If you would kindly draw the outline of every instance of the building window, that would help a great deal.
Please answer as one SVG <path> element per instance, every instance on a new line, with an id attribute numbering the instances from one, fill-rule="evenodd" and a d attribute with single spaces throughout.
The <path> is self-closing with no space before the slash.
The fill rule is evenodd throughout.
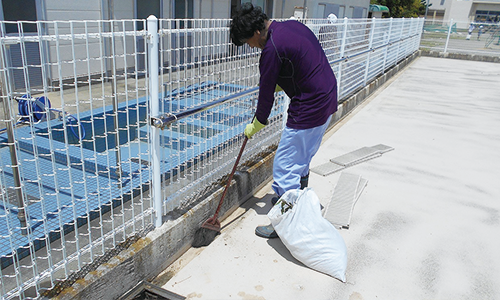
<path id="1" fill-rule="evenodd" d="M 363 9 L 365 8 L 361 7 L 353 7 L 352 10 L 352 18 L 363 18 Z"/>
<path id="2" fill-rule="evenodd" d="M 250 1 L 254 6 L 258 6 L 262 8 L 264 11 L 265 9 L 264 0 L 254 0 Z"/>
<path id="3" fill-rule="evenodd" d="M 326 16 L 328 16 L 326 13 L 325 7 L 326 9 L 326 4 L 320 4 L 322 3 L 318 4 L 318 13 L 317 18 L 326 18 Z"/>
<path id="4" fill-rule="evenodd" d="M 258 6 L 262 8 L 263 12 L 270 18 L 272 18 L 273 0 L 231 0 L 231 16 L 233 15 L 235 11 L 240 9 L 242 4 L 247 2 L 251 2 L 254 6 Z"/>
<path id="5" fill-rule="evenodd" d="M 444 6 L 445 0 L 441 0 L 440 5 L 442 6 L 443 4 Z"/>
<path id="6" fill-rule="evenodd" d="M 475 14 L 475 20 L 476 22 L 489 23 L 496 23 L 500 21 L 500 11 L 491 11 L 477 10 Z"/>
<path id="7" fill-rule="evenodd" d="M 336 16 L 339 18 L 344 18 L 345 16 L 345 6 L 340 6 L 339 9 L 339 14 Z"/>
<path id="8" fill-rule="evenodd" d="M 337 4 L 324 3 L 320 3 L 320 11 L 319 18 L 327 18 L 327 16 L 333 13 L 334 14 L 338 17 L 339 17 L 339 8 L 341 7 Z"/>
<path id="9" fill-rule="evenodd" d="M 26 0 L 22 1 L 18 0 L 3 0 L 2 3 L 3 12 L 5 21 L 37 21 L 36 6 L 35 0 Z M 23 23 L 23 29 L 22 27 L 24 33 L 31 32 L 37 32 L 37 28 L 36 24 L 32 23 Z M 5 24 L 6 33 L 18 33 L 18 28 L 17 24 Z"/>
<path id="10" fill-rule="evenodd" d="M 150 15 L 154 15 L 158 18 L 162 18 L 161 11 L 161 0 L 136 0 L 136 18 L 139 19 L 147 19 Z M 144 22 L 142 21 L 138 21 L 137 24 L 137 30 L 143 30 Z"/>
<path id="11" fill-rule="evenodd" d="M 193 8 L 194 7 L 193 0 L 186 0 L 188 1 L 182 0 L 175 0 L 175 13 L 174 18 L 179 19 L 190 19 L 194 17 Z"/>

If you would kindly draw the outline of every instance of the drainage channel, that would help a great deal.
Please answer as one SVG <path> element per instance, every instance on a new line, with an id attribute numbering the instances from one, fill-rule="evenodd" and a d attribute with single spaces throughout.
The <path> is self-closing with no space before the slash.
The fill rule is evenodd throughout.
<path id="1" fill-rule="evenodd" d="M 124 295 L 118 299 L 121 300 L 183 300 L 187 298 L 177 294 L 164 289 L 160 287 L 150 283 L 146 281 L 142 281 Z"/>

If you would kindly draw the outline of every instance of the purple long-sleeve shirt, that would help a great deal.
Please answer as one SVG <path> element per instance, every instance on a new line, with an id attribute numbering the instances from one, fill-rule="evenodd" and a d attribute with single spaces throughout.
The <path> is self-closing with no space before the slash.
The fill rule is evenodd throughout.
<path id="1" fill-rule="evenodd" d="M 325 123 L 330 115 L 337 111 L 337 86 L 336 79 L 323 50 L 318 40 L 311 30 L 300 22 L 291 20 L 283 22 L 272 21 L 268 29 L 268 38 L 260 58 L 260 79 L 259 98 L 255 115 L 259 122 L 265 124 L 270 114 L 274 101 L 274 92 L 277 83 L 291 99 L 288 111 L 287 127 L 297 129 L 306 129 L 316 127 Z"/>

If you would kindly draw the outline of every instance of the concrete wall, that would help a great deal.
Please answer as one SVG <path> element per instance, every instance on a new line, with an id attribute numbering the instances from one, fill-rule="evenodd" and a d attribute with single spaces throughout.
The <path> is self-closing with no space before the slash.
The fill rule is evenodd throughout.
<path id="1" fill-rule="evenodd" d="M 230 1 L 226 0 L 213 0 L 214 2 L 214 6 L 215 10 L 213 13 L 213 18 L 221 19 L 222 18 L 230 18 Z"/>
<path id="2" fill-rule="evenodd" d="M 135 9 L 133 0 L 114 0 L 113 15 L 115 19 L 133 19 L 134 17 L 134 13 Z"/>
<path id="3" fill-rule="evenodd" d="M 45 0 L 45 14 L 46 20 L 98 20 L 103 18 L 103 15 L 101 13 L 101 0 L 87 0 L 83 1 L 79 0 Z"/>
<path id="4" fill-rule="evenodd" d="M 441 6 L 441 0 L 431 0 L 432 5 L 429 9 L 429 16 L 432 16 L 432 11 L 439 10 L 445 10 L 444 19 L 446 21 L 453 19 L 457 23 L 457 28 L 467 28 L 470 22 L 474 21 L 475 15 L 476 10 L 483 10 L 500 11 L 500 0 L 491 0 L 486 3 L 477 2 L 475 3 L 472 1 L 448 0 Z"/>
<path id="5" fill-rule="evenodd" d="M 370 1 L 360 0 L 354 0 L 350 1 L 341 1 L 345 3 L 346 7 L 346 12 L 344 16 L 349 18 L 353 17 L 353 7 L 362 7 L 367 9 L 366 11 L 366 15 L 363 16 L 363 18 L 367 18 L 368 13 L 369 11 L 369 7 Z"/>
<path id="6" fill-rule="evenodd" d="M 454 23 L 457 23 L 457 28 L 461 28 L 463 29 L 468 28 L 469 22 L 473 20 L 473 16 L 471 17 L 471 13 L 472 1 L 453 1 L 453 2 L 450 8 L 446 10 L 444 20 L 449 20 L 453 19 Z"/>
<path id="7" fill-rule="evenodd" d="M 449 8 L 453 0 L 445 0 L 443 4 L 440 3 L 443 1 L 439 0 L 430 0 L 429 3 L 429 10 L 445 10 Z"/>
<path id="8" fill-rule="evenodd" d="M 308 0 L 305 1 L 307 9 L 307 18 L 323 18 L 322 11 L 324 10 L 320 9 L 320 4 L 336 4 L 344 7 L 345 9 L 342 15 L 337 16 L 340 18 L 347 17 L 352 18 L 352 7 L 361 7 L 366 8 L 366 13 L 364 17 L 365 19 L 368 15 L 370 0 Z M 275 10 L 273 13 L 274 18 L 288 18 L 294 14 L 294 7 L 297 6 L 301 7 L 305 4 L 303 0 L 275 0 Z M 283 16 L 281 15 L 283 10 Z"/>
<path id="9" fill-rule="evenodd" d="M 444 52 L 435 51 L 421 50 L 421 54 L 422 56 L 426 56 L 442 58 L 458 59 L 476 61 L 499 63 L 500 63 L 500 57 L 496 56 L 479 55 L 475 54 L 467 54 Z"/>
<path id="10" fill-rule="evenodd" d="M 199 1 L 195 1 L 194 10 L 194 15 L 201 19 L 209 18 L 213 18 L 214 13 L 215 15 L 215 10 L 214 1 L 210 0 L 206 1 L 197 0 Z"/>
<path id="11" fill-rule="evenodd" d="M 223 187 L 213 193 L 194 206 L 187 209 L 174 218 L 166 218 L 167 220 L 163 225 L 140 239 L 118 254 L 92 271 L 81 275 L 73 285 L 63 290 L 55 299 L 116 299 L 132 288 L 141 281 L 151 279 L 157 275 L 190 247 L 194 233 L 205 220 L 212 216 L 220 199 Z M 234 180 L 228 191 L 221 210 L 220 221 L 225 218 L 271 179 L 274 151 L 263 158 L 255 161 L 252 166 L 239 168 Z M 377 78 L 341 104 L 331 120 L 330 129 L 388 80 L 420 55 L 417 51 Z"/>
<path id="12" fill-rule="evenodd" d="M 44 4 L 45 11 L 44 14 L 47 21 L 92 20 L 98 20 L 104 18 L 105 11 L 101 5 L 101 0 L 90 0 L 86 1 L 70 0 L 46 0 Z M 76 57 L 85 57 L 86 49 L 85 41 L 79 40 L 70 41 L 66 40 L 59 40 L 59 53 L 56 52 L 56 42 L 48 43 L 48 57 L 51 62 L 56 62 L 58 55 L 60 61 L 72 61 L 73 57 L 73 47 Z M 73 65 L 68 64 L 52 64 L 48 70 L 50 80 L 57 80 L 60 78 L 68 78 L 74 75 Z M 69 23 L 59 23 L 57 26 L 57 32 L 59 35 L 72 33 Z M 100 46 L 96 42 L 89 44 L 90 54 L 91 58 L 99 55 Z M 73 33 L 83 33 L 85 30 L 83 23 L 73 23 Z M 83 64 L 76 64 L 77 74 L 87 74 L 87 67 Z M 97 23 L 89 23 L 87 29 L 90 32 L 97 30 Z M 56 26 L 48 25 L 48 34 L 56 34 Z M 100 70 L 100 64 L 94 61 L 90 63 L 92 69 Z"/>
<path id="13" fill-rule="evenodd" d="M 225 19 L 230 18 L 230 7 L 231 3 L 230 0 L 194 0 L 194 10 L 193 14 L 195 18 L 204 19 Z"/>

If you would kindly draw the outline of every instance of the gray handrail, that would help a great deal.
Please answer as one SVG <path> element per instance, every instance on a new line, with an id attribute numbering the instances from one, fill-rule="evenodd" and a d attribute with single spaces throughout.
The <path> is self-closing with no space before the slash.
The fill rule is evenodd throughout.
<path id="1" fill-rule="evenodd" d="M 157 117 L 151 117 L 150 122 L 151 125 L 157 128 L 163 129 L 169 126 L 174 122 L 180 119 L 188 117 L 215 107 L 235 100 L 258 92 L 259 87 L 254 87 L 244 91 L 229 95 L 208 103 L 203 104 L 182 112 L 176 113 L 178 114 L 167 113 Z"/>

